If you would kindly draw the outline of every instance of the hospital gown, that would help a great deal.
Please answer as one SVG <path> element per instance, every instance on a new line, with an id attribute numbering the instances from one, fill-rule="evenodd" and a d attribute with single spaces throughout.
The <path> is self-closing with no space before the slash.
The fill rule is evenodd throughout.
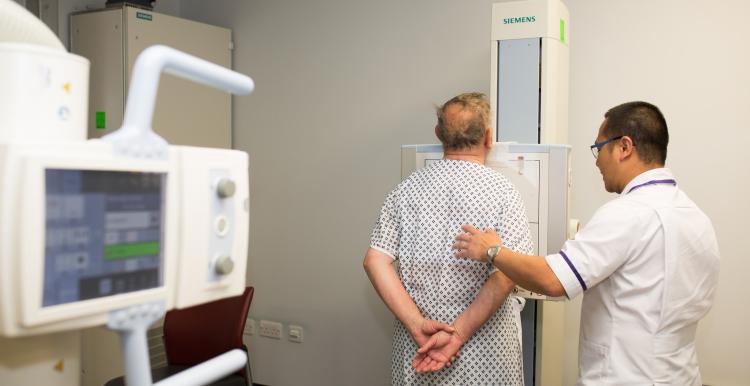
<path id="1" fill-rule="evenodd" d="M 462 224 L 469 223 L 481 229 L 492 227 L 500 234 L 505 247 L 528 254 L 533 252 L 525 209 L 518 192 L 502 174 L 480 164 L 456 160 L 441 160 L 415 172 L 396 187 L 387 197 L 371 236 L 371 247 L 393 257 L 397 262 L 398 273 L 406 290 L 425 318 L 451 323 L 469 306 L 494 269 L 489 263 L 454 258 L 451 245 Z M 393 341 L 392 364 L 392 381 L 394 385 L 522 385 L 521 349 L 512 300 L 508 298 L 498 311 L 481 327 L 461 349 L 461 356 L 453 365 L 435 373 L 418 374 L 411 368 L 411 362 L 418 348 L 403 324 L 396 319 Z"/>

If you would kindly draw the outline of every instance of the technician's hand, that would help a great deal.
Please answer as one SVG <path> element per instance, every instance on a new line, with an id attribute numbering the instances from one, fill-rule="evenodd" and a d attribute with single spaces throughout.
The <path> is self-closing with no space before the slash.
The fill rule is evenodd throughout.
<path id="1" fill-rule="evenodd" d="M 460 354 L 458 350 L 463 346 L 464 342 L 459 335 L 455 333 L 451 334 L 441 331 L 432 336 L 430 340 L 418 350 L 417 354 L 414 359 L 412 365 L 418 373 L 438 371 L 452 364 Z"/>
<path id="2" fill-rule="evenodd" d="M 469 258 L 479 261 L 486 261 L 487 251 L 490 247 L 497 245 L 502 245 L 502 241 L 493 228 L 488 228 L 483 232 L 471 225 L 465 224 L 461 229 L 466 233 L 461 233 L 455 237 L 456 242 L 451 246 L 455 250 L 454 254 L 456 257 Z"/>

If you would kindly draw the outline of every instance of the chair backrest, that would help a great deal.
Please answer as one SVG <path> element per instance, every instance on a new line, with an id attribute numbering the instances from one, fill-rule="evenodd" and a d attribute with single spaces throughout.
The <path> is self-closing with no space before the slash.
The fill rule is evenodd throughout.
<path id="1" fill-rule="evenodd" d="M 243 348 L 242 336 L 254 291 L 253 287 L 247 287 L 242 295 L 211 302 L 179 310 L 172 310 L 166 313 L 164 324 L 164 339 L 167 361 L 168 365 L 194 365 L 205 361 L 233 349 Z"/>

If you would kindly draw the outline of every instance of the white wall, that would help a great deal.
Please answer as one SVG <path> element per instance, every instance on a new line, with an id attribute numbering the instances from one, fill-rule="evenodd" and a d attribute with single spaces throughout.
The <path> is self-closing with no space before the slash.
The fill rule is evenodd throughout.
<path id="1" fill-rule="evenodd" d="M 322 0 L 313 2 L 285 1 L 216 1 L 182 0 L 182 16 L 234 29 L 235 68 L 254 77 L 258 89 L 252 96 L 234 99 L 234 144 L 251 155 L 251 239 L 248 282 L 257 288 L 251 315 L 304 326 L 306 335 L 303 345 L 254 337 L 250 342 L 255 381 L 271 385 L 388 384 L 392 317 L 376 296 L 360 265 L 383 196 L 399 181 L 399 145 L 409 143 L 431 143 L 434 120 L 431 105 L 466 90 L 489 91 L 490 1 L 370 1 Z M 568 1 L 571 17 L 570 143 L 574 146 L 573 216 L 586 221 L 597 207 L 613 197 L 605 193 L 588 148 L 608 107 L 638 98 L 659 104 L 668 119 L 672 138 L 668 162 L 683 189 L 714 219 L 723 256 L 720 287 L 714 309 L 699 329 L 698 346 L 705 384 L 744 385 L 750 383 L 749 311 L 737 294 L 747 294 L 741 278 L 750 268 L 746 255 L 750 246 L 743 222 L 750 210 L 745 196 L 749 186 L 743 151 L 750 145 L 750 52 L 744 19 L 750 12 L 747 1 L 648 0 Z M 564 385 L 574 383 L 578 315 L 572 311 L 565 320 L 569 343 Z"/>
<path id="2" fill-rule="evenodd" d="M 587 219 L 601 203 L 610 198 L 601 188 L 601 178 L 587 149 L 594 139 L 603 114 L 609 107 L 624 101 L 641 99 L 653 102 L 661 108 L 667 119 L 671 136 L 667 164 L 675 173 L 679 184 L 713 221 L 719 239 L 722 261 L 718 294 L 712 311 L 699 327 L 697 343 L 704 383 L 714 385 L 750 385 L 750 344 L 750 310 L 747 306 L 747 274 L 750 270 L 750 239 L 747 235 L 746 219 L 750 213 L 750 201 L 746 196 L 750 187 L 747 151 L 750 141 L 750 33 L 747 27 L 750 3 L 744 0 L 703 1 L 697 0 L 639 0 L 589 1 L 567 1 L 571 16 L 571 63 L 570 140 L 576 152 L 573 162 L 574 171 L 573 214 Z"/>

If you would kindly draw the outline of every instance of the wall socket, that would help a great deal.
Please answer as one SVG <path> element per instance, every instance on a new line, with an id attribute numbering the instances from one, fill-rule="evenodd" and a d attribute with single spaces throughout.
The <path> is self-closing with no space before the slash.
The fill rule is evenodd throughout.
<path id="1" fill-rule="evenodd" d="M 292 342 L 301 343 L 303 342 L 304 338 L 304 332 L 302 327 L 301 326 L 293 325 L 289 325 L 288 328 L 288 340 Z"/>
<path id="2" fill-rule="evenodd" d="M 275 339 L 281 339 L 282 331 L 282 324 L 277 322 L 269 321 L 265 320 L 261 320 L 259 327 L 259 335 Z"/>
<path id="3" fill-rule="evenodd" d="M 250 318 L 247 318 L 243 334 L 245 335 L 249 335 L 251 336 L 256 334 L 256 323 L 254 319 Z"/>

